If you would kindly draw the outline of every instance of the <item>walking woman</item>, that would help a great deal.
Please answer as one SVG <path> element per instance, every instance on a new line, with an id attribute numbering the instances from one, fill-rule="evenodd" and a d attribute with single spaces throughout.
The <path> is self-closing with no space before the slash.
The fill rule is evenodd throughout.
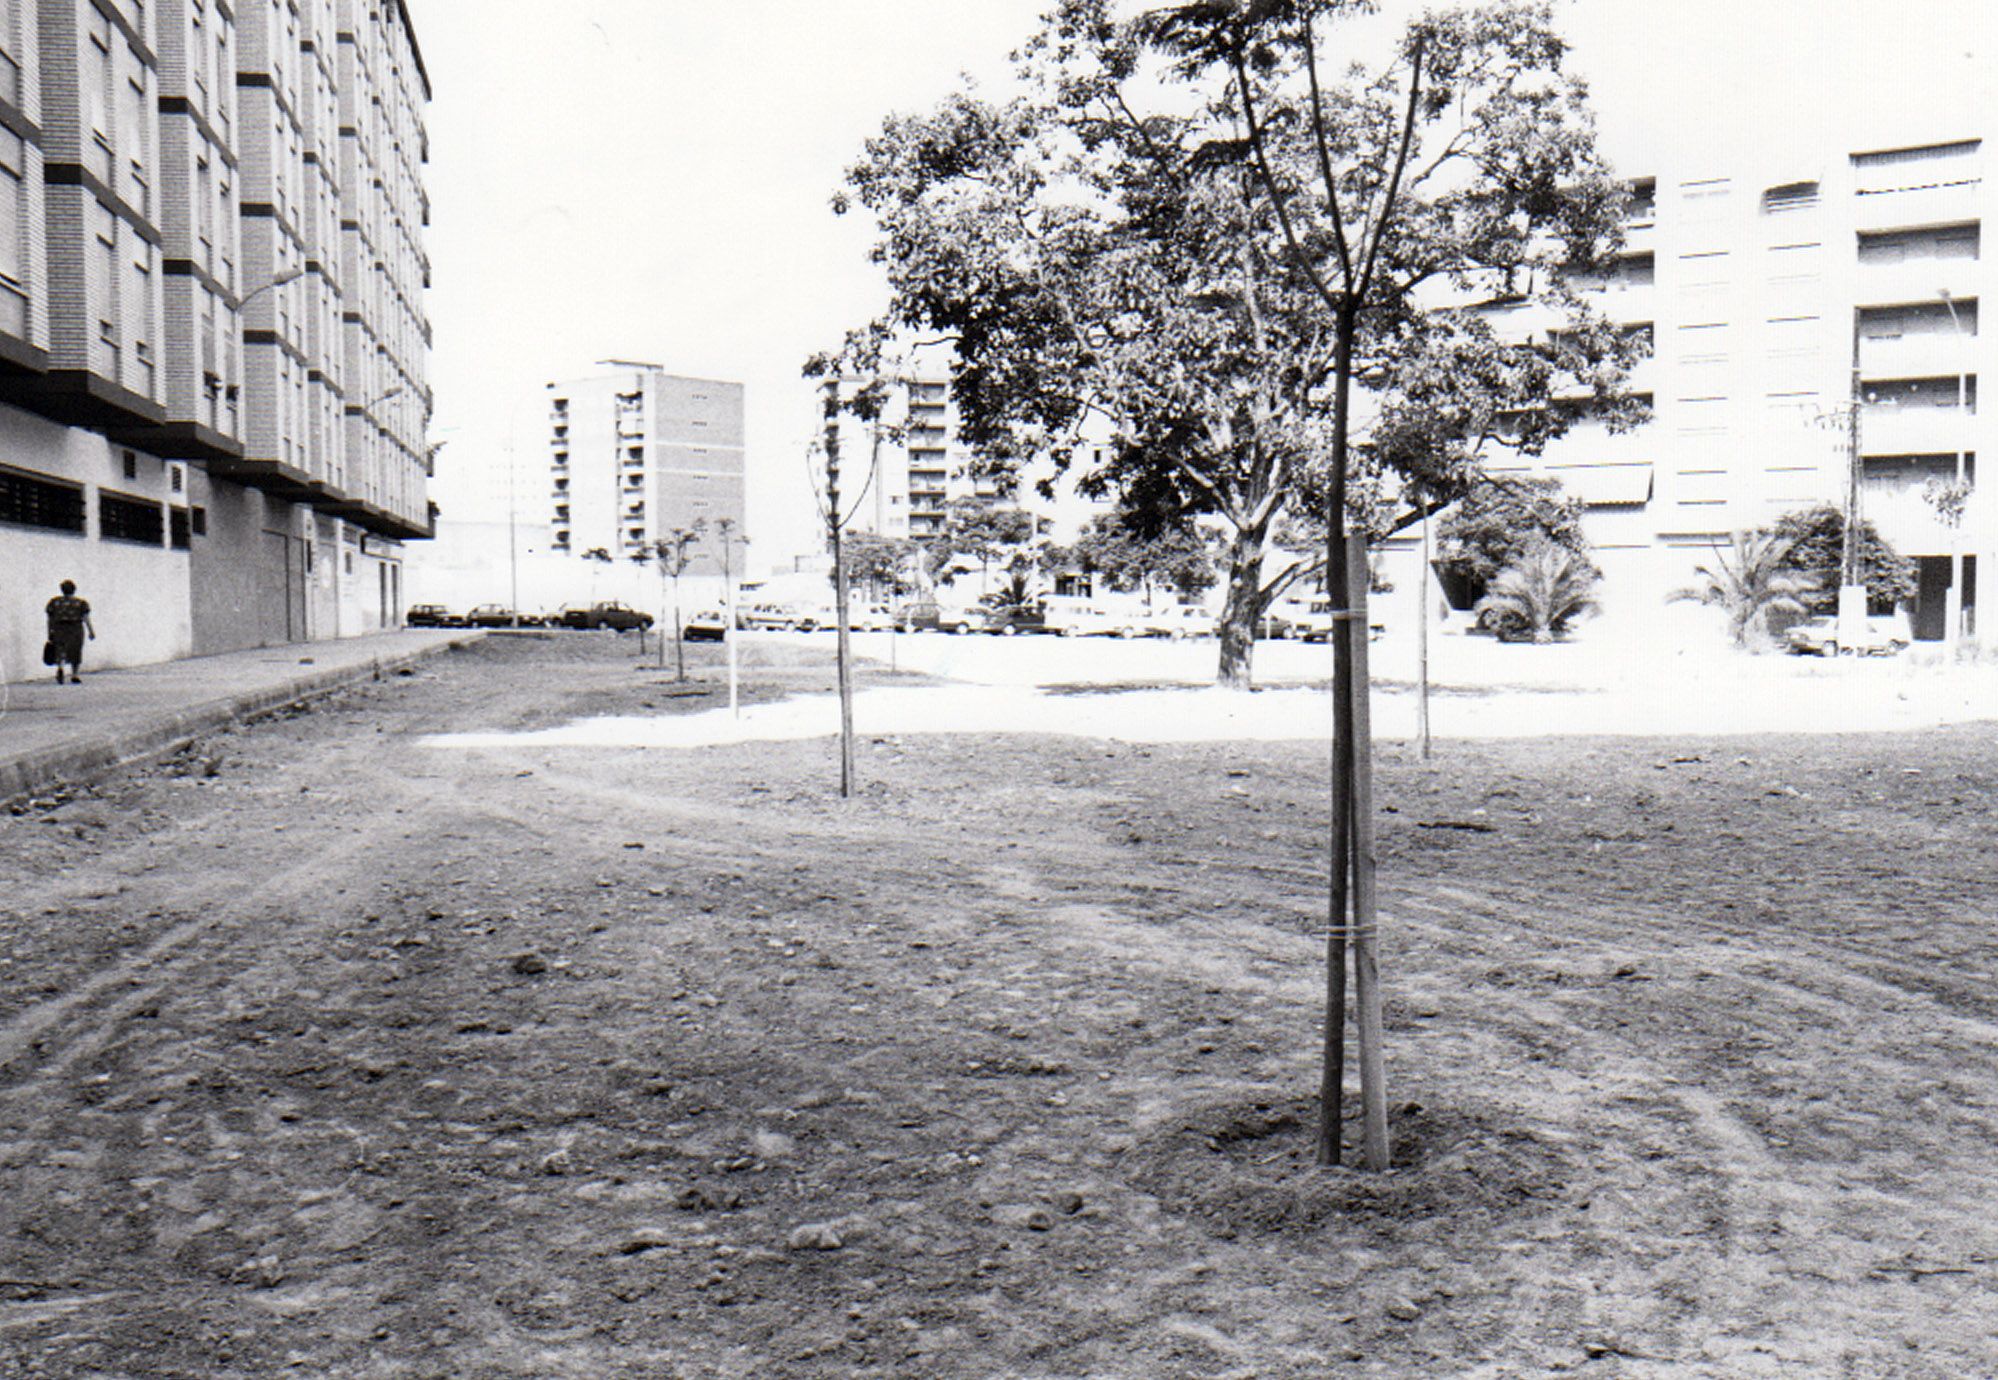
<path id="1" fill-rule="evenodd" d="M 64 683 L 66 670 L 71 683 L 80 683 L 80 664 L 86 637 L 95 639 L 88 602 L 75 596 L 76 584 L 67 578 L 60 583 L 60 594 L 46 604 L 47 638 L 54 655 L 57 683 Z"/>

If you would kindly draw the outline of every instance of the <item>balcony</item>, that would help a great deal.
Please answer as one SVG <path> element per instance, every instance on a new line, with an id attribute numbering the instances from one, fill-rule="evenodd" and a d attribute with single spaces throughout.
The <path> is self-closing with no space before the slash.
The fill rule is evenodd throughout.
<path id="1" fill-rule="evenodd" d="M 1894 337 L 1862 337 L 1860 344 L 1860 366 L 1862 377 L 1869 380 L 1890 379 L 1945 378 L 1953 380 L 1961 370 L 1975 376 L 1976 339 L 1935 332 L 1922 332 Z"/>
<path id="2" fill-rule="evenodd" d="M 1897 408 L 1874 405 L 1864 409 L 1861 416 L 1861 450 L 1868 456 L 1942 455 L 1975 448 L 1974 422 L 1952 407 Z"/>
<path id="3" fill-rule="evenodd" d="M 1892 305 L 1938 304 L 1945 289 L 1957 300 L 1960 313 L 1966 303 L 1974 302 L 1979 291 L 1980 265 L 1977 259 L 1965 257 L 1923 257 L 1911 261 L 1860 263 L 1855 282 L 1855 304 L 1861 308 Z"/>
<path id="4" fill-rule="evenodd" d="M 1979 220 L 1981 179 L 1973 173 L 1959 172 L 1950 181 L 1939 184 L 1860 194 L 1855 198 L 1854 223 L 1859 231 L 1966 223 Z"/>

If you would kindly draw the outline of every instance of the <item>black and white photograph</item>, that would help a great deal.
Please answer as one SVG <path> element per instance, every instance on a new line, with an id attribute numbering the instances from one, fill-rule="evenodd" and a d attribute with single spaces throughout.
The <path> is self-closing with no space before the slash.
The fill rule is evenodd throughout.
<path id="1" fill-rule="evenodd" d="M 1998 1380 L 1998 635 L 1979 626 L 1979 582 L 1998 582 L 1998 503 L 1980 489 L 1983 233 L 1998 96 L 1992 12 L 1968 0 L 0 0 L 0 1380 Z"/>

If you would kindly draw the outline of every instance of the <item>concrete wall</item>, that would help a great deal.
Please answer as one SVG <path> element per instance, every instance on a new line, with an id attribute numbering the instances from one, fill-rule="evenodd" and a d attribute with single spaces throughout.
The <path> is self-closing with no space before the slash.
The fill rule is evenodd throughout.
<path id="1" fill-rule="evenodd" d="M 101 537 L 97 505 L 100 490 L 167 504 L 182 501 L 171 489 L 172 469 L 154 457 L 112 446 L 101 435 L 56 424 L 12 408 L 0 407 L 0 463 L 84 487 L 87 531 L 80 535 L 12 525 L 0 526 L 0 661 L 9 680 L 40 673 L 40 650 L 46 634 L 41 610 L 63 578 L 77 582 L 79 595 L 91 603 L 98 639 L 87 647 L 86 668 L 142 664 L 189 655 L 192 635 L 188 593 L 189 552 Z M 125 474 L 125 455 L 132 455 L 133 474 Z"/>

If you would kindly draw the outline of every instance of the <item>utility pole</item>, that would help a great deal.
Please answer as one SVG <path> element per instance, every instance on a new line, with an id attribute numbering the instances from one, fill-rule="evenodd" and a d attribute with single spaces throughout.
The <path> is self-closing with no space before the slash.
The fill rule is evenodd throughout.
<path id="1" fill-rule="evenodd" d="M 1860 530 L 1863 462 L 1861 445 L 1863 393 L 1860 318 L 1856 309 L 1853 320 L 1851 382 L 1847 429 L 1848 466 L 1842 552 L 1842 569 L 1837 618 L 1839 646 L 1853 649 L 1864 645 L 1867 613 L 1867 595 L 1862 576 Z"/>

